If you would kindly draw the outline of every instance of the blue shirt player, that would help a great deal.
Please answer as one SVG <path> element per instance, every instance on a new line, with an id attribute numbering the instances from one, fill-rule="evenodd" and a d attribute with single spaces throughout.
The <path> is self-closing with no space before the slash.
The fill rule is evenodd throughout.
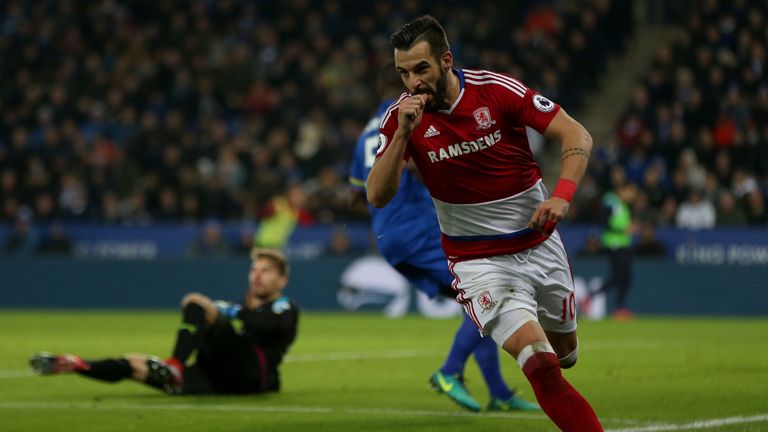
<path id="1" fill-rule="evenodd" d="M 454 298 L 456 294 L 451 287 L 453 280 L 441 245 L 437 217 L 430 195 L 415 173 L 408 169 L 403 175 L 398 193 L 386 207 L 379 209 L 369 205 L 372 227 L 380 252 L 387 262 L 410 281 L 415 287 L 431 297 L 442 295 Z M 493 411 L 524 410 L 539 410 L 538 406 L 517 397 L 501 376 L 497 346 L 491 338 L 483 338 L 472 321 L 464 313 L 464 319 L 456 334 L 448 356 L 441 368 L 430 377 L 429 383 L 439 393 L 445 394 L 463 408 L 473 411 L 481 411 L 481 406 L 470 394 L 463 382 L 463 371 L 469 355 L 473 353 L 489 390 L 491 399 L 486 409 Z M 358 140 L 350 167 L 349 180 L 353 187 L 364 196 L 366 179 L 374 162 L 378 145 L 379 125 L 394 105 L 394 99 L 386 99 L 378 108 L 376 114 L 368 123 Z M 379 88 L 382 95 L 391 98 L 401 91 L 402 84 L 391 67 L 384 67 L 379 82 Z"/>

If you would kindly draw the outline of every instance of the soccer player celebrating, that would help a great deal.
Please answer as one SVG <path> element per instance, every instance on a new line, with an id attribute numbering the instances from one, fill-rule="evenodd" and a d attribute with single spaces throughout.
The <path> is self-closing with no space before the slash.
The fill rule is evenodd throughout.
<path id="1" fill-rule="evenodd" d="M 205 394 L 210 393 L 239 394 L 278 391 L 280 387 L 279 366 L 285 353 L 296 337 L 298 318 L 298 307 L 282 293 L 288 281 L 289 267 L 285 257 L 278 251 L 257 248 L 252 254 L 252 263 L 248 277 L 249 288 L 242 305 L 223 302 L 215 302 L 202 294 L 194 293 L 187 294 L 182 301 L 183 322 L 178 334 L 172 357 L 164 361 L 142 354 L 127 354 L 122 357 L 97 360 L 85 360 L 73 354 L 54 355 L 40 352 L 30 359 L 30 365 L 35 372 L 42 375 L 73 373 L 108 382 L 115 382 L 129 378 L 163 390 L 170 394 Z M 188 366 L 187 361 L 197 350 L 196 361 Z"/>
<path id="2" fill-rule="evenodd" d="M 564 218 L 576 188 L 585 171 L 592 145 L 590 134 L 556 104 L 507 75 L 484 70 L 453 69 L 453 58 L 443 27 L 432 16 L 423 16 L 404 25 L 391 36 L 396 68 L 409 92 L 401 96 L 381 120 L 377 157 L 366 183 L 368 199 L 376 207 L 384 207 L 397 193 L 406 161 L 412 159 L 433 199 L 442 233 L 442 245 L 449 261 L 456 297 L 478 328 L 517 360 L 533 389 L 541 408 L 564 431 L 602 431 L 601 425 L 589 403 L 563 377 L 560 369 L 575 365 L 578 354 L 574 289 L 568 259 L 555 225 Z M 551 196 L 547 193 L 526 137 L 526 125 L 562 144 L 562 163 L 559 180 Z"/>
<path id="3" fill-rule="evenodd" d="M 370 207 L 371 221 L 379 250 L 388 263 L 404 276 L 416 287 L 430 297 L 439 295 L 456 296 L 451 288 L 452 276 L 448 270 L 446 259 L 440 244 L 439 227 L 432 200 L 423 184 L 409 169 L 402 176 L 398 193 L 386 207 L 381 209 Z M 537 406 L 518 397 L 507 385 L 501 375 L 498 354 L 498 347 L 492 339 L 482 337 L 469 316 L 465 314 L 443 366 L 430 377 L 429 383 L 437 392 L 445 394 L 463 408 L 473 411 L 481 411 L 481 406 L 468 391 L 463 381 L 463 370 L 470 354 L 474 354 L 491 396 L 487 409 L 493 411 L 524 410 L 540 410 Z M 363 194 L 366 179 L 375 159 L 380 123 L 383 117 L 392 110 L 392 100 L 402 93 L 403 85 L 397 73 L 390 68 L 381 69 L 377 85 L 379 93 L 385 99 L 359 138 L 350 168 L 350 182 Z"/>

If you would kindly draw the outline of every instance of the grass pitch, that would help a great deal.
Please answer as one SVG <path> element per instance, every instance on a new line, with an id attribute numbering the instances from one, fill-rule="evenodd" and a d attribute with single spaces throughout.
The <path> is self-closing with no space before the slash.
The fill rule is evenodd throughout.
<path id="1" fill-rule="evenodd" d="M 376 315 L 303 313 L 299 336 L 282 368 L 284 389 L 280 394 L 236 397 L 171 397 L 133 382 L 106 384 L 75 376 L 36 377 L 28 373 L 27 357 L 35 351 L 72 352 L 92 359 L 134 351 L 165 356 L 170 352 L 178 319 L 177 312 L 119 311 L 0 311 L 0 428 L 3 432 L 52 430 L 61 431 L 335 431 L 549 431 L 557 429 L 542 413 L 467 413 L 427 388 L 426 380 L 441 364 L 459 320 L 430 320 L 416 316 L 393 320 Z M 563 373 L 594 407 L 607 430 L 633 432 L 702 430 L 713 431 L 768 431 L 768 319 L 677 319 L 641 318 L 627 322 L 580 322 L 580 359 L 576 367 Z M 503 372 L 511 386 L 520 388 L 527 399 L 533 400 L 533 393 L 513 360 L 502 353 Z M 469 389 L 482 404 L 487 403 L 488 395 L 475 363 L 471 360 L 466 371 Z"/>

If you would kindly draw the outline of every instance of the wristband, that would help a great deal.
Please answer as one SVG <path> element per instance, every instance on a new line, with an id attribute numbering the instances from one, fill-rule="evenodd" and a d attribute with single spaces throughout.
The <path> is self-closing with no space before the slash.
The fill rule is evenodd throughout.
<path id="1" fill-rule="evenodd" d="M 571 203 L 573 197 L 577 188 L 577 184 L 573 181 L 565 178 L 560 178 L 557 183 L 552 194 L 552 197 L 557 197 Z"/>

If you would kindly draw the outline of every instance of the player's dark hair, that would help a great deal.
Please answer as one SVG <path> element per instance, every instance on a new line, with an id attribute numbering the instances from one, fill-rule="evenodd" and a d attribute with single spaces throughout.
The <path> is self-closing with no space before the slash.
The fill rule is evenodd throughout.
<path id="1" fill-rule="evenodd" d="M 391 36 L 391 44 L 395 49 L 404 50 L 411 48 L 414 44 L 423 40 L 427 42 L 434 57 L 438 59 L 446 52 L 450 50 L 445 31 L 438 21 L 433 17 L 429 15 L 425 15 L 405 24 Z"/>
<path id="2" fill-rule="evenodd" d="M 284 254 L 279 251 L 272 249 L 264 249 L 261 248 L 257 249 L 253 249 L 251 253 L 251 258 L 254 262 L 259 259 L 268 259 L 276 266 L 280 274 L 286 277 L 289 277 L 290 267 Z"/>

